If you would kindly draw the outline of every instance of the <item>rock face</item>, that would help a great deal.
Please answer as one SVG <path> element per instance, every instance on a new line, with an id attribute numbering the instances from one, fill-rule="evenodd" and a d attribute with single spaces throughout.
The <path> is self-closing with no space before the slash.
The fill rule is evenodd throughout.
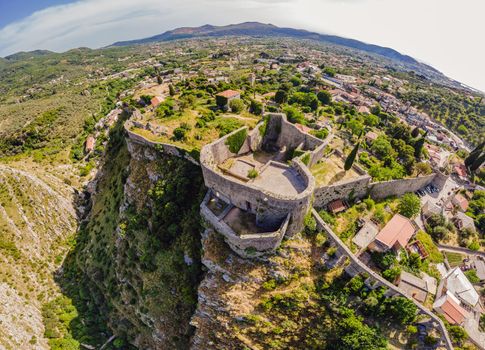
<path id="1" fill-rule="evenodd" d="M 41 309 L 43 304 L 59 292 L 53 278 L 54 272 L 61 262 L 67 248 L 66 239 L 76 231 L 76 220 L 73 190 L 58 178 L 40 167 L 30 168 L 28 172 L 13 166 L 0 165 L 0 274 L 2 278 L 0 282 L 0 349 L 48 349 L 47 343 L 44 337 L 44 328 Z"/>
<path id="2" fill-rule="evenodd" d="M 297 237 L 288 240 L 286 245 L 280 248 L 277 254 L 264 259 L 242 259 L 225 244 L 221 236 L 211 229 L 207 229 L 202 236 L 203 248 L 202 262 L 208 270 L 199 287 L 197 309 L 191 321 L 196 330 L 191 343 L 191 350 L 218 349 L 255 349 L 266 348 L 263 343 L 258 343 L 258 337 L 252 335 L 245 329 L 248 324 L 246 320 L 259 312 L 264 298 L 273 293 L 262 287 L 266 281 L 271 280 L 287 281 L 293 278 L 294 282 L 284 288 L 284 292 L 290 294 L 304 284 L 312 284 L 311 270 L 313 266 L 312 253 L 312 246 L 308 241 Z"/>
<path id="3" fill-rule="evenodd" d="M 201 170 L 187 160 L 164 154 L 151 147 L 127 140 L 114 149 L 108 151 L 109 162 L 104 165 L 97 183 L 91 212 L 79 234 L 76 251 L 65 269 L 74 270 L 84 280 L 88 290 L 81 294 L 89 294 L 99 310 L 103 311 L 110 331 L 118 338 L 141 349 L 186 349 L 193 329 L 189 323 L 196 306 L 197 288 L 201 274 L 200 253 L 200 227 L 199 207 L 204 191 Z"/>

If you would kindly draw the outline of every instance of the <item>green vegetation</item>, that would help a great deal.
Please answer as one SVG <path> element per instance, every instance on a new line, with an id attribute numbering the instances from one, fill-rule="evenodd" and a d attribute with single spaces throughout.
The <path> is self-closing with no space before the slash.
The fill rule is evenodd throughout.
<path id="1" fill-rule="evenodd" d="M 464 257 L 462 254 L 449 252 L 445 252 L 445 255 L 451 267 L 454 267 L 459 266 L 463 263 Z"/>
<path id="2" fill-rule="evenodd" d="M 398 97 L 405 101 L 409 101 L 414 105 L 427 112 L 430 116 L 434 118 L 457 133 L 461 133 L 466 140 L 477 145 L 481 141 L 481 137 L 485 133 L 484 129 L 485 107 L 483 97 L 457 93 L 447 88 L 434 85 L 430 86 L 423 82 L 415 81 L 411 88 L 403 93 L 398 93 Z"/>
<path id="3" fill-rule="evenodd" d="M 417 215 L 420 211 L 421 205 L 419 197 L 413 193 L 406 193 L 401 197 L 399 201 L 398 208 L 399 213 L 406 217 L 411 218 L 412 218 Z"/>
<path id="4" fill-rule="evenodd" d="M 247 137 L 247 129 L 242 129 L 237 132 L 231 135 L 227 138 L 225 143 L 228 147 L 231 152 L 237 154 L 244 143 Z"/>

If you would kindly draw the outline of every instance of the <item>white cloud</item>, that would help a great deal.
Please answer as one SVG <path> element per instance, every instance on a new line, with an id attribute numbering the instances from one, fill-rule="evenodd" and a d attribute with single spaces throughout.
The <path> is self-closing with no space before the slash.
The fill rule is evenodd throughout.
<path id="1" fill-rule="evenodd" d="M 485 11 L 485 2 L 481 0 L 469 0 L 462 2 L 451 0 L 234 0 L 136 0 L 80 0 L 70 4 L 48 8 L 7 26 L 0 30 L 0 55 L 6 55 L 22 50 L 45 49 L 60 51 L 80 46 L 101 47 L 116 41 L 146 37 L 180 26 L 196 26 L 208 23 L 218 25 L 248 21 L 258 21 L 340 35 L 393 48 L 429 63 L 450 76 L 485 91 L 485 46 L 483 42 L 485 23 L 481 17 Z"/>

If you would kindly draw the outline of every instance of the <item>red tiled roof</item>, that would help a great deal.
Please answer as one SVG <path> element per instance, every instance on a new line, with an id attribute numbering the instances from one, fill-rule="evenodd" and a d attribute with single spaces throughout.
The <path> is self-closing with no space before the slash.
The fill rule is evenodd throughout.
<path id="1" fill-rule="evenodd" d="M 466 167 L 462 164 L 458 164 L 454 166 L 454 168 L 455 172 L 461 177 L 466 177 Z"/>
<path id="2" fill-rule="evenodd" d="M 337 213 L 342 211 L 346 209 L 346 207 L 342 200 L 335 200 L 328 205 L 330 211 L 334 212 L 332 213 Z"/>
<path id="3" fill-rule="evenodd" d="M 455 203 L 460 206 L 460 208 L 464 211 L 466 211 L 468 209 L 469 203 L 467 199 L 462 195 L 460 194 L 456 194 L 454 198 Z"/>
<path id="4" fill-rule="evenodd" d="M 389 248 L 392 248 L 397 242 L 402 246 L 400 247 L 405 247 L 410 239 L 413 235 L 415 233 L 415 229 L 411 221 L 407 218 L 399 214 L 395 214 L 393 217 L 376 236 L 376 240 L 380 242 Z"/>
<path id="5" fill-rule="evenodd" d="M 240 93 L 239 91 L 231 90 L 226 90 L 224 91 L 219 93 L 216 95 L 221 96 L 227 98 L 231 98 L 240 95 Z"/>
<path id="6" fill-rule="evenodd" d="M 158 96 L 156 96 L 152 98 L 150 102 L 151 102 L 151 105 L 155 107 L 159 105 L 163 100 L 163 98 Z"/>
<path id="7" fill-rule="evenodd" d="M 443 314 L 447 321 L 453 324 L 461 324 L 464 320 L 467 314 L 465 310 L 449 297 L 447 297 L 445 302 L 441 305 L 441 309 L 443 312 Z"/>

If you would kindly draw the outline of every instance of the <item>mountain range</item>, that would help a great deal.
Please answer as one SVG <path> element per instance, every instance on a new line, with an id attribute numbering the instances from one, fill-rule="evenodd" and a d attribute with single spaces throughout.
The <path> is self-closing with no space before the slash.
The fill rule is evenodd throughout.
<path id="1" fill-rule="evenodd" d="M 400 53 L 394 49 L 366 43 L 357 40 L 331 35 L 321 34 L 305 30 L 280 27 L 270 24 L 265 24 L 257 22 L 247 22 L 243 23 L 220 26 L 206 25 L 198 27 L 183 27 L 168 31 L 151 37 L 134 40 L 115 42 L 112 46 L 123 46 L 168 41 L 187 38 L 210 37 L 235 36 L 274 37 L 287 37 L 303 39 L 309 39 L 334 44 L 375 54 L 381 55 L 390 59 L 410 64 L 419 64 L 419 62 L 412 57 Z"/>

